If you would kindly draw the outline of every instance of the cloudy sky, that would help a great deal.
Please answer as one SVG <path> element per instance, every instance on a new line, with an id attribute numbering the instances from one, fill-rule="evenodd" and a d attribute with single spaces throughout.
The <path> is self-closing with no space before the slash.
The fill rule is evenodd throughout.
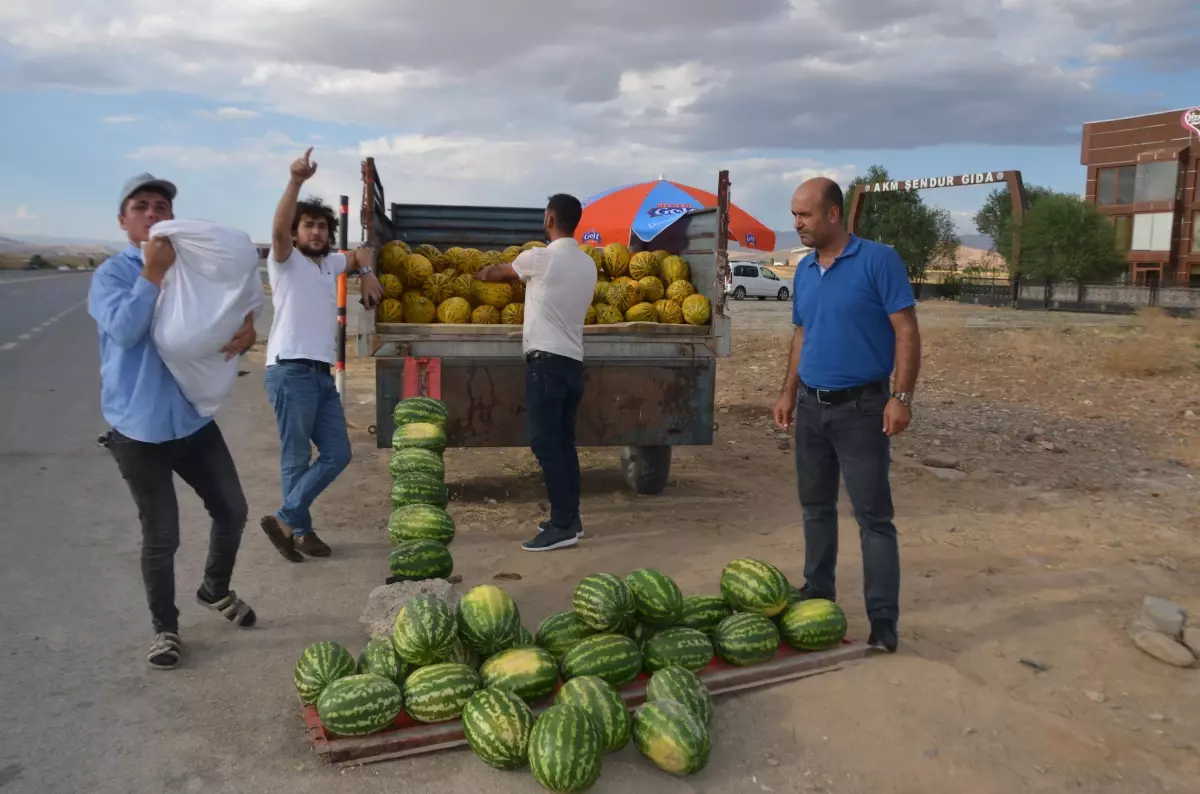
<path id="1" fill-rule="evenodd" d="M 115 220 L 119 185 L 143 169 L 178 182 L 177 215 L 227 222 L 264 240 L 289 161 L 311 144 L 320 167 L 311 189 L 334 203 L 340 193 L 360 199 L 360 159 L 375 156 L 390 201 L 542 205 L 547 193 L 563 190 L 585 197 L 612 186 L 660 176 L 713 190 L 719 168 L 730 168 L 735 201 L 772 228 L 789 228 L 788 197 L 799 180 L 822 173 L 845 181 L 875 162 L 884 164 L 897 179 L 1019 167 L 1028 182 L 1082 192 L 1078 134 L 1081 122 L 1200 104 L 1200 4 L 1192 0 L 659 0 L 338 0 L 158 0 L 4 0 L 0 5 L 0 233 L 121 239 Z M 966 233 L 986 188 L 928 191 L 927 199 L 952 209 Z"/>

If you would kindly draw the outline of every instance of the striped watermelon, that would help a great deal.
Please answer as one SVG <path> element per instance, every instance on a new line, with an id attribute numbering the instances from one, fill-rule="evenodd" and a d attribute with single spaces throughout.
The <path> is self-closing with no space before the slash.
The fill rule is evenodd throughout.
<path id="1" fill-rule="evenodd" d="M 416 504 L 426 504 L 444 508 L 448 503 L 448 493 L 445 485 L 441 478 L 423 472 L 411 471 L 401 473 L 394 478 L 391 493 L 391 497 L 393 508 Z"/>
<path id="2" fill-rule="evenodd" d="M 323 690 L 316 704 L 318 716 L 326 729 L 337 735 L 352 736 L 374 733 L 392 724 L 401 712 L 403 705 L 402 691 L 395 681 L 373 674 L 356 674 L 335 680 Z"/>
<path id="3" fill-rule="evenodd" d="M 484 687 L 504 689 L 513 692 L 528 703 L 535 703 L 545 699 L 553 692 L 558 682 L 558 666 L 549 652 L 537 646 L 506 649 L 487 659 L 479 669 Z"/>
<path id="4" fill-rule="evenodd" d="M 513 647 L 528 647 L 537 645 L 534 636 L 528 629 L 522 625 L 519 626 L 516 638 Z"/>
<path id="5" fill-rule="evenodd" d="M 718 624 L 732 613 L 732 609 L 723 597 L 696 595 L 683 598 L 682 613 L 677 625 L 685 627 L 697 629 L 710 636 L 715 631 Z"/>
<path id="6" fill-rule="evenodd" d="M 404 691 L 405 709 L 414 720 L 425 723 L 441 722 L 459 717 L 467 700 L 480 688 L 480 677 L 476 671 L 465 665 L 453 663 L 440 663 L 419 668 L 412 673 L 405 682 Z"/>
<path id="7" fill-rule="evenodd" d="M 794 585 L 790 585 L 789 590 L 789 604 L 795 603 L 806 599 L 806 596 L 802 590 Z"/>
<path id="8" fill-rule="evenodd" d="M 344 646 L 332 641 L 326 641 L 311 645 L 303 651 L 294 668 L 294 684 L 301 702 L 306 705 L 315 704 L 324 688 L 333 681 L 356 673 L 357 664 L 354 658 Z"/>
<path id="9" fill-rule="evenodd" d="M 625 686 L 636 678 L 642 667 L 642 658 L 635 642 L 627 636 L 611 634 L 600 634 L 588 638 L 575 645 L 562 659 L 561 666 L 564 680 L 587 675 L 594 675 L 617 687 Z"/>
<path id="10" fill-rule="evenodd" d="M 746 666 L 762 663 L 773 658 L 779 646 L 780 638 L 778 629 L 771 620 L 762 616 L 749 613 L 735 613 L 722 621 L 713 637 L 713 643 L 716 654 L 722 661 L 735 666 Z"/>
<path id="11" fill-rule="evenodd" d="M 537 720 L 531 733 L 528 751 L 528 761 L 535 780 L 545 788 L 557 794 L 572 794 L 586 790 L 595 784 L 601 773 L 602 748 L 599 732 L 592 720 L 582 708 L 569 705 L 553 705 L 544 711 Z"/>
<path id="12" fill-rule="evenodd" d="M 646 643 L 661 629 L 644 624 L 638 623 L 632 635 L 640 650 L 644 655 Z"/>
<path id="13" fill-rule="evenodd" d="M 482 689 L 471 695 L 464 705 L 462 711 L 462 723 L 465 736 L 473 751 L 486 764 L 499 770 L 511 770 L 519 768 L 526 763 L 529 740 L 535 720 L 530 708 L 518 697 L 511 692 L 501 689 Z"/>
<path id="14" fill-rule="evenodd" d="M 656 700 L 645 703 L 636 710 L 633 720 L 633 738 L 640 752 L 662 770 L 670 774 L 680 776 L 692 774 L 703 769 L 708 761 L 711 750 L 711 742 L 707 728 L 697 716 L 685 706 L 673 700 Z"/>
<path id="15" fill-rule="evenodd" d="M 457 620 L 459 635 L 483 659 L 514 646 L 521 625 L 519 611 L 515 602 L 505 591 L 495 585 L 481 585 L 473 588 L 463 595 L 457 607 Z"/>
<path id="16" fill-rule="evenodd" d="M 734 560 L 727 564 L 722 571 L 720 582 L 721 591 L 726 600 L 736 611 L 752 613 L 773 618 L 789 604 L 790 586 L 785 576 L 773 565 L 759 560 L 746 558 Z"/>
<path id="17" fill-rule="evenodd" d="M 682 610 L 682 595 L 674 580 L 655 569 L 646 568 L 633 571 L 625 579 L 632 596 L 636 615 L 639 621 L 650 626 L 672 626 L 679 620 Z"/>
<path id="18" fill-rule="evenodd" d="M 410 504 L 394 509 L 388 521 L 388 537 L 394 545 L 407 540 L 425 539 L 437 541 L 443 544 L 449 544 L 455 536 L 456 528 L 454 521 L 444 508 L 426 504 Z"/>
<path id="19" fill-rule="evenodd" d="M 445 468 L 442 456 L 434 451 L 413 447 L 392 452 L 389 462 L 389 473 L 394 477 L 406 472 L 419 472 L 431 475 L 439 480 L 444 480 Z"/>
<path id="20" fill-rule="evenodd" d="M 444 600 L 431 595 L 415 596 L 407 601 L 396 615 L 393 632 L 393 645 L 401 659 L 415 666 L 429 665 L 445 661 L 451 653 L 457 638 L 454 612 Z"/>
<path id="21" fill-rule="evenodd" d="M 602 749 L 606 753 L 619 751 L 628 743 L 631 733 L 631 722 L 629 712 L 617 689 L 609 683 L 595 676 L 579 676 L 564 683 L 555 697 L 555 704 L 576 706 L 583 709 L 592 719 L 599 732 Z"/>
<path id="22" fill-rule="evenodd" d="M 675 665 L 683 667 L 691 671 L 698 671 L 707 666 L 713 659 L 713 645 L 709 638 L 699 630 L 681 627 L 674 627 L 659 630 L 646 643 L 643 649 L 644 665 L 646 672 L 652 673 L 665 667 Z"/>
<path id="23" fill-rule="evenodd" d="M 553 614 L 542 621 L 537 630 L 535 640 L 537 644 L 547 649 L 558 661 L 572 648 L 586 638 L 595 635 L 596 631 L 582 621 L 573 610 Z"/>
<path id="24" fill-rule="evenodd" d="M 389 567 L 391 575 L 397 581 L 421 581 L 429 579 L 445 579 L 453 573 L 453 559 L 448 549 L 442 543 L 432 540 L 416 539 L 404 541 L 393 547 L 389 553 Z"/>
<path id="25" fill-rule="evenodd" d="M 429 423 L 408 423 L 397 427 L 392 438 L 392 446 L 395 451 L 408 448 L 416 448 L 425 449 L 441 454 L 445 449 L 447 442 L 445 431 L 440 425 Z"/>
<path id="26" fill-rule="evenodd" d="M 429 423 L 444 427 L 448 417 L 447 405 L 440 400 L 424 396 L 417 396 L 400 400 L 396 405 L 393 411 L 393 420 L 397 427 L 413 423 Z"/>
<path id="27" fill-rule="evenodd" d="M 611 632 L 619 629 L 628 622 L 631 631 L 633 627 L 631 622 L 634 616 L 633 598 L 625 581 L 614 575 L 605 573 L 598 573 L 587 576 L 578 583 L 573 595 L 573 605 L 575 613 L 586 625 L 599 632 Z"/>
<path id="28" fill-rule="evenodd" d="M 704 684 L 694 673 L 679 666 L 667 666 L 653 673 L 646 685 L 646 701 L 670 700 L 675 701 L 685 706 L 697 716 L 706 727 L 711 723 L 712 709 L 712 698 Z"/>
<path id="29" fill-rule="evenodd" d="M 474 669 L 478 670 L 480 666 L 480 660 L 478 654 L 459 637 L 455 639 L 452 649 L 448 656 L 444 661 L 463 664 Z"/>
<path id="30" fill-rule="evenodd" d="M 847 619 L 842 609 L 832 601 L 824 599 L 810 599 L 793 603 L 778 618 L 780 633 L 785 642 L 798 650 L 813 651 L 824 650 L 838 645 L 847 633 Z"/>
<path id="31" fill-rule="evenodd" d="M 362 674 L 373 674 L 401 684 L 411 670 L 411 666 L 401 660 L 396 653 L 391 639 L 387 637 L 372 637 L 367 643 L 357 662 L 357 673 Z"/>

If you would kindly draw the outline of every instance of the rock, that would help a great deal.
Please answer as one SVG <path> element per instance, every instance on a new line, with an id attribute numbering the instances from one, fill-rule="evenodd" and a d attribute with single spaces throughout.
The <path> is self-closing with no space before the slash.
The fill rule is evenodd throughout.
<path id="1" fill-rule="evenodd" d="M 1065 453 L 1067 450 L 1053 441 L 1047 440 L 1039 441 L 1039 446 L 1046 451 L 1054 453 Z"/>
<path id="2" fill-rule="evenodd" d="M 1179 572 L 1179 565 L 1175 558 L 1168 555 L 1160 558 L 1156 561 L 1156 565 L 1172 572 Z"/>
<path id="3" fill-rule="evenodd" d="M 1166 720 L 1166 718 L 1163 714 L 1159 713 L 1151 713 L 1146 716 L 1149 720 L 1157 722 L 1162 722 Z"/>
<path id="4" fill-rule="evenodd" d="M 923 470 L 927 473 L 941 480 L 956 483 L 966 479 L 967 474 L 957 469 L 937 468 L 929 466 L 923 466 Z"/>
<path id="5" fill-rule="evenodd" d="M 1182 638 L 1183 644 L 1191 650 L 1198 657 L 1200 657 L 1200 628 L 1194 628 L 1188 627 L 1183 630 Z"/>
<path id="6" fill-rule="evenodd" d="M 789 433 L 783 431 L 775 432 L 775 439 L 778 441 L 790 441 L 791 437 Z"/>
<path id="7" fill-rule="evenodd" d="M 1157 659 L 1168 664 L 1179 667 L 1189 667 L 1195 662 L 1195 658 L 1190 650 L 1185 646 L 1169 637 L 1159 633 L 1150 631 L 1141 631 L 1134 635 L 1134 641 L 1140 649 Z"/>
<path id="8" fill-rule="evenodd" d="M 785 451 L 789 451 L 791 448 L 791 442 L 788 440 L 780 440 L 777 445 L 779 450 Z"/>
<path id="9" fill-rule="evenodd" d="M 957 469 L 960 464 L 960 460 L 956 457 L 947 453 L 933 453 L 926 456 L 922 459 L 922 464 L 928 467 L 943 469 Z"/>
<path id="10" fill-rule="evenodd" d="M 368 636 L 391 636 L 396 616 L 404 604 L 411 598 L 422 595 L 431 595 L 445 600 L 453 607 L 457 605 L 458 598 L 453 585 L 448 580 L 432 579 L 416 582 L 402 582 L 378 586 L 368 595 L 367 603 L 359 619 Z"/>
<path id="11" fill-rule="evenodd" d="M 1102 693 L 1094 691 L 1086 691 L 1084 694 L 1089 700 L 1095 703 L 1104 703 L 1106 699 L 1105 695 Z"/>
<path id="12" fill-rule="evenodd" d="M 1163 634 L 1169 638 L 1175 639 L 1179 637 L 1187 618 L 1187 611 L 1182 605 L 1152 596 L 1146 596 L 1143 601 L 1142 609 L 1137 621 L 1139 629 L 1146 629 Z"/>
<path id="13" fill-rule="evenodd" d="M 1198 414 L 1194 411 L 1189 409 L 1184 412 L 1184 418 L 1191 419 L 1196 419 Z"/>

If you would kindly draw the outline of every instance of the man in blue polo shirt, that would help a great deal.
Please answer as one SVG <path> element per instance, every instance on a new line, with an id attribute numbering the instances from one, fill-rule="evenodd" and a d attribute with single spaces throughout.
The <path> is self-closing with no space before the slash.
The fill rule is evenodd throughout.
<path id="1" fill-rule="evenodd" d="M 864 596 L 871 627 L 869 645 L 892 652 L 897 648 L 900 566 L 889 479 L 890 439 L 908 427 L 920 360 L 920 339 L 913 296 L 905 265 L 893 248 L 849 234 L 843 226 L 843 194 L 836 183 L 823 177 L 803 182 L 794 195 L 791 208 L 800 241 L 814 250 L 797 265 L 793 291 L 793 336 L 787 373 L 773 414 L 777 426 L 786 429 L 795 420 L 798 493 L 803 513 L 805 544 L 804 597 L 834 599 L 838 541 L 837 505 L 839 473 L 843 476 L 860 531 L 864 572 Z"/>

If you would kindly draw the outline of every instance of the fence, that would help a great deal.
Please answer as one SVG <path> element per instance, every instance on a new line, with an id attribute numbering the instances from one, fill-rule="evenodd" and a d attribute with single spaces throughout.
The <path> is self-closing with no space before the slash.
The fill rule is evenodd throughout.
<path id="1" fill-rule="evenodd" d="M 937 284 L 912 284 L 918 298 L 942 298 L 986 306 L 1014 306 L 1019 309 L 1055 311 L 1069 311 L 1114 314 L 1131 314 L 1144 307 L 1157 307 L 1175 316 L 1200 317 L 1200 288 L 1147 286 L 1115 283 L 1059 283 L 1048 281 L 1022 282 L 1017 285 L 1015 300 L 1012 282 L 1003 278 L 964 278 Z"/>

